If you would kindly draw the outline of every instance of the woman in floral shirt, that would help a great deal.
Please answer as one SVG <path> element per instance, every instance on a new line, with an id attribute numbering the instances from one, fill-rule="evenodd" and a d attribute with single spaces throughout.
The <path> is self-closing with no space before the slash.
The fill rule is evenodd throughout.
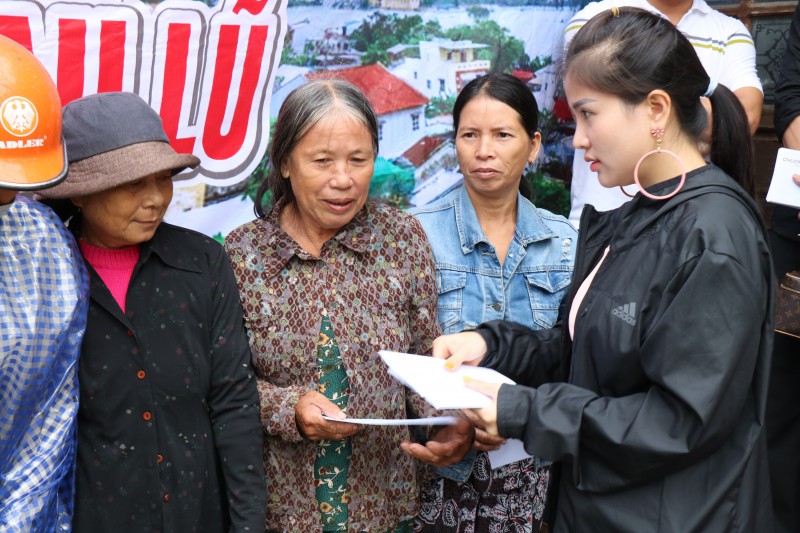
<path id="1" fill-rule="evenodd" d="M 270 157 L 274 168 L 257 194 L 257 219 L 233 231 L 226 243 L 240 289 L 258 382 L 262 420 L 266 438 L 264 457 L 270 499 L 266 527 L 270 531 L 366 531 L 379 533 L 408 530 L 417 507 L 416 465 L 411 455 L 438 465 L 454 464 L 469 449 L 474 431 L 466 420 L 440 430 L 425 446 L 412 442 L 406 426 L 361 426 L 323 419 L 323 414 L 336 418 L 401 418 L 431 414 L 431 408 L 390 377 L 376 352 L 381 349 L 428 354 L 432 340 L 438 335 L 434 265 L 424 231 L 412 217 L 394 209 L 366 201 L 378 146 L 377 121 L 364 95 L 346 82 L 322 79 L 297 89 L 285 100 L 275 126 Z M 268 213 L 261 209 L 262 201 L 270 193 L 275 204 Z"/>

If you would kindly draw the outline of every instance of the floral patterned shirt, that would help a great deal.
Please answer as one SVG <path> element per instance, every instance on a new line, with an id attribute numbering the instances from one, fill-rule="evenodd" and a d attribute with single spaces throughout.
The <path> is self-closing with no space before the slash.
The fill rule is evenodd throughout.
<path id="1" fill-rule="evenodd" d="M 426 354 L 438 332 L 434 262 L 425 234 L 415 218 L 385 205 L 369 203 L 339 233 L 323 245 L 319 258 L 306 252 L 279 226 L 279 214 L 285 203 L 280 202 L 265 217 L 239 227 L 227 237 L 226 245 L 238 282 L 257 375 L 263 425 L 266 438 L 264 456 L 269 498 L 266 528 L 284 531 L 319 531 L 322 527 L 315 491 L 313 471 L 318 444 L 304 439 L 297 429 L 294 408 L 302 394 L 318 389 L 317 341 L 324 309 L 329 315 L 351 387 L 347 416 L 359 418 L 402 418 L 410 415 L 431 416 L 434 409 L 391 377 L 376 352 L 382 349 Z M 416 512 L 418 496 L 416 462 L 399 448 L 400 441 L 411 437 L 406 426 L 368 426 L 351 438 L 349 522 L 351 531 L 387 531 Z"/>

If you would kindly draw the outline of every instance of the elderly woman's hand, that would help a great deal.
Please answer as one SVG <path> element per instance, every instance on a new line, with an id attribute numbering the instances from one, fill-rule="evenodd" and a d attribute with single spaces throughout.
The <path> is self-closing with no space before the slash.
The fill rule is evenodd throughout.
<path id="1" fill-rule="evenodd" d="M 401 449 L 412 456 L 435 466 L 447 466 L 457 463 L 468 452 L 472 445 L 475 433 L 473 425 L 467 420 L 463 418 L 458 418 L 456 424 L 445 427 L 438 432 L 425 444 L 416 443 L 406 440 L 401 443 Z"/>
<path id="2" fill-rule="evenodd" d="M 362 430 L 362 426 L 355 424 L 330 421 L 322 418 L 323 414 L 336 418 L 345 418 L 345 414 L 332 402 L 322 394 L 316 391 L 310 391 L 301 397 L 295 408 L 295 418 L 299 430 L 304 437 L 312 441 L 327 440 L 341 440 L 351 436 Z"/>

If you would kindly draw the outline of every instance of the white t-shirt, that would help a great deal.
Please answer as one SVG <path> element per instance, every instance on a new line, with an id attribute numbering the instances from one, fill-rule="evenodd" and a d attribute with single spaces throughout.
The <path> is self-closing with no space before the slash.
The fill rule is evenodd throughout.
<path id="1" fill-rule="evenodd" d="M 709 76 L 732 91 L 745 87 L 754 87 L 764 92 L 756 71 L 755 48 L 751 35 L 741 21 L 713 9 L 703 0 L 694 0 L 693 5 L 678 23 L 677 28 L 689 39 Z M 605 188 L 598 182 L 596 174 L 589 169 L 589 164 L 584 161 L 584 150 L 576 149 L 574 158 L 571 191 L 571 208 L 569 219 L 577 228 L 581 212 L 585 204 L 590 204 L 600 211 L 607 211 L 618 207 L 630 199 L 617 188 Z M 637 7 L 667 17 L 645 0 L 603 0 L 589 4 L 572 18 L 565 31 L 565 48 L 580 28 L 593 16 L 612 7 Z M 630 194 L 637 192 L 634 185 L 627 188 Z"/>

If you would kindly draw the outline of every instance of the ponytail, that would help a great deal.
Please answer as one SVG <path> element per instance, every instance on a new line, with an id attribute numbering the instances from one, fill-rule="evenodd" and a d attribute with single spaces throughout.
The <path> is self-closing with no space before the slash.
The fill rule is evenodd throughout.
<path id="1" fill-rule="evenodd" d="M 718 85 L 710 97 L 712 109 L 712 128 L 710 157 L 712 162 L 728 174 L 754 198 L 755 193 L 754 180 L 754 153 L 748 120 L 744 110 L 737 97 L 725 86 Z"/>

